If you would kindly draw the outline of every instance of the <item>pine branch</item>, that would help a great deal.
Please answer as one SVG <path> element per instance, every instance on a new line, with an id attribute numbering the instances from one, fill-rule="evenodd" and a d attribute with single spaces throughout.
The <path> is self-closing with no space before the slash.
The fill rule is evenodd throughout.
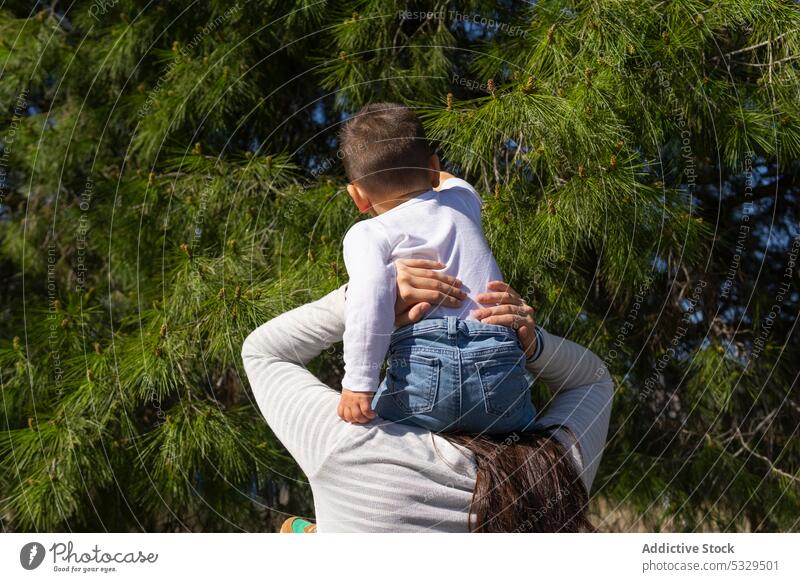
<path id="1" fill-rule="evenodd" d="M 756 452 L 748 445 L 739 431 L 737 429 L 736 435 L 741 445 L 750 455 L 755 457 L 767 464 L 770 472 L 781 476 L 791 481 L 800 483 L 800 477 L 786 472 L 776 466 L 772 460 Z"/>
<path id="2" fill-rule="evenodd" d="M 725 53 L 724 57 L 728 58 L 734 55 L 740 54 L 744 52 L 748 52 L 771 44 L 778 41 L 784 37 L 788 35 L 798 31 L 798 28 L 781 34 L 774 38 L 746 47 Z"/>

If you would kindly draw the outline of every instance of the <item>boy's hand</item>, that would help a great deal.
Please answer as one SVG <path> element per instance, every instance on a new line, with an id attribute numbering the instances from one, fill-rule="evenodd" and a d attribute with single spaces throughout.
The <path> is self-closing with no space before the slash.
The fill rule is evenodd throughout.
<path id="1" fill-rule="evenodd" d="M 354 392 L 343 388 L 337 411 L 339 417 L 347 422 L 357 424 L 364 424 L 370 421 L 376 417 L 376 413 L 372 410 L 371 403 L 375 392 Z"/>

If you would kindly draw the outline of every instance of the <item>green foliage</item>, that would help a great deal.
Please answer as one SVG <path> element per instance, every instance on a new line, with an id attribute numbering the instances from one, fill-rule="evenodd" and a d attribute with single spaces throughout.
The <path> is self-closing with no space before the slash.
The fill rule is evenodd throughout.
<path id="1" fill-rule="evenodd" d="M 345 283 L 339 246 L 358 215 L 344 193 L 335 135 L 343 118 L 369 100 L 396 100 L 416 108 L 447 167 L 471 180 L 485 195 L 485 230 L 506 278 L 538 308 L 539 323 L 594 350 L 609 364 L 618 386 L 609 444 L 594 495 L 602 507 L 628 515 L 622 528 L 797 531 L 800 472 L 797 414 L 798 215 L 800 9 L 795 2 L 754 0 L 463 2 L 178 2 L 156 4 L 123 0 L 111 6 L 84 1 L 31 13 L 29 3 L 11 2 L 0 11 L 0 97 L 2 101 L 0 176 L 0 384 L 5 423 L 0 439 L 0 516 L 5 530 L 270 530 L 283 512 L 312 513 L 308 486 L 256 410 L 238 357 L 243 338 L 263 321 Z M 342 369 L 335 350 L 310 366 L 324 380 L 336 386 Z M 596 525 L 609 528 L 613 516 L 599 514 Z"/>

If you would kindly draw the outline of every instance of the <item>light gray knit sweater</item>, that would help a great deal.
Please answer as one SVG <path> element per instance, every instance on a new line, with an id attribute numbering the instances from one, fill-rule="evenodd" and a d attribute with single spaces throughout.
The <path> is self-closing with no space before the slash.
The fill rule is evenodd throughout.
<path id="1" fill-rule="evenodd" d="M 280 315 L 252 332 L 243 344 L 242 359 L 257 402 L 268 424 L 310 480 L 315 506 L 319 532 L 467 532 L 468 511 L 475 482 L 475 468 L 470 453 L 423 429 L 377 419 L 365 425 L 350 425 L 336 416 L 339 394 L 312 375 L 304 366 L 328 347 L 342 340 L 344 328 L 344 286 L 321 299 Z M 557 432 L 578 466 L 587 489 L 591 487 L 605 443 L 613 393 L 613 383 L 603 363 L 589 350 L 541 330 L 542 345 L 537 358 L 529 363 L 528 370 L 554 392 L 550 403 L 538 403 L 540 426 L 562 425 L 570 428 L 578 441 L 572 441 L 565 430 Z"/>

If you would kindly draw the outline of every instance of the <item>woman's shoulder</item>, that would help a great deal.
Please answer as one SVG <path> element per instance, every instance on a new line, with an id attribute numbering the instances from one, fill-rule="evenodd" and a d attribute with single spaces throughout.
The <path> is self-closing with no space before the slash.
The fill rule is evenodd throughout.
<path id="1" fill-rule="evenodd" d="M 367 424 L 353 427 L 349 439 L 339 441 L 331 451 L 325 470 L 359 471 L 369 468 L 370 472 L 380 471 L 380 467 L 393 467 L 387 473 L 400 474 L 421 482 L 444 479 L 452 483 L 459 480 L 474 487 L 475 467 L 471 452 L 425 429 L 379 418 Z"/>

